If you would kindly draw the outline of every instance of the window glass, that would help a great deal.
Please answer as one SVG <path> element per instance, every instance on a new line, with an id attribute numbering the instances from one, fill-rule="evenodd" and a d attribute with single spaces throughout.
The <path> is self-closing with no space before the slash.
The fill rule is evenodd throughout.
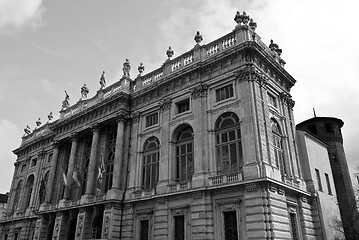
<path id="1" fill-rule="evenodd" d="M 147 116 L 146 117 L 146 127 L 152 126 L 156 124 L 158 124 L 158 112 L 151 114 Z"/>
<path id="2" fill-rule="evenodd" d="M 185 240 L 185 226 L 184 221 L 185 223 L 184 215 L 180 215 L 182 216 L 174 216 L 174 240 Z"/>
<path id="3" fill-rule="evenodd" d="M 236 211 L 231 211 L 227 212 L 223 212 L 224 222 L 224 228 L 225 236 L 225 240 L 238 240 L 238 233 L 237 220 Z"/>
<path id="4" fill-rule="evenodd" d="M 189 99 L 185 99 L 187 100 L 184 100 L 180 102 L 176 103 L 177 109 L 177 114 L 185 112 L 189 110 Z"/>
<path id="5" fill-rule="evenodd" d="M 224 87 L 223 87 L 216 90 L 216 100 L 217 102 L 233 97 L 233 85 L 229 85 Z"/>
<path id="6" fill-rule="evenodd" d="M 178 134 L 176 144 L 176 166 L 177 180 L 180 181 L 188 181 L 192 179 L 193 171 L 194 168 L 193 163 L 193 131 L 191 127 L 190 126 L 186 126 L 182 128 Z"/>
<path id="7" fill-rule="evenodd" d="M 158 180 L 159 157 L 159 140 L 155 137 L 149 137 L 144 144 L 143 160 L 142 167 L 142 188 L 147 191 L 155 188 L 157 184 Z"/>

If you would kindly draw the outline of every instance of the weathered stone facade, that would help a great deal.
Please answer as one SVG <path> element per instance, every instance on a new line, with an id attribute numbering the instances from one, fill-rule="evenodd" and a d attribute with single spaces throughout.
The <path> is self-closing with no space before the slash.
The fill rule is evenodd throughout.
<path id="1" fill-rule="evenodd" d="M 21 146 L 13 152 L 17 155 L 7 214 L 1 225 L 2 235 L 8 239 L 59 239 L 306 239 L 323 239 L 315 196 L 307 190 L 296 145 L 293 111 L 294 102 L 289 91 L 296 81 L 284 69 L 285 62 L 280 58 L 281 50 L 272 42 L 269 49 L 255 32 L 256 25 L 247 15 L 238 13 L 235 18 L 237 25 L 232 32 L 208 44 L 201 45 L 202 36 L 197 32 L 194 48 L 172 60 L 173 50 L 167 51 L 168 58 L 160 68 L 143 76 L 143 64 L 139 68 L 139 74 L 135 79 L 130 78 L 130 67 L 128 59 L 124 65 L 124 75 L 119 81 L 107 87 L 102 75 L 99 89 L 94 97 L 87 99 L 87 93 L 74 105 L 63 104 L 59 119 L 47 123 L 24 136 Z"/>

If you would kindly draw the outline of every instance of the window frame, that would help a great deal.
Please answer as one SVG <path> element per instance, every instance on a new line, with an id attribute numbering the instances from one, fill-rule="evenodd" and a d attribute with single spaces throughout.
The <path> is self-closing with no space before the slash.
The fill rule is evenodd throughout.
<path id="1" fill-rule="evenodd" d="M 179 207 L 171 209 L 170 216 L 170 235 L 169 239 L 173 240 L 177 240 L 175 234 L 175 218 L 178 217 L 183 216 L 184 224 L 184 240 L 189 240 L 191 235 L 191 219 L 189 215 L 189 211 L 188 207 Z"/>
<path id="2" fill-rule="evenodd" d="M 144 143 L 143 147 L 143 151 L 141 169 L 142 172 L 141 187 L 144 191 L 151 191 L 151 190 L 156 188 L 158 181 L 159 177 L 159 173 L 160 143 L 157 137 L 152 136 L 147 139 Z M 147 174 L 147 168 L 149 168 L 149 182 L 150 180 L 149 186 L 148 188 L 146 183 L 147 177 L 146 172 Z M 147 148 L 151 143 L 155 143 L 157 146 L 153 148 Z M 145 161 L 149 159 L 150 157 L 150 163 Z M 155 168 L 154 173 L 153 172 L 153 167 Z M 155 160 L 153 160 L 153 157 L 155 157 Z M 152 175 L 155 174 L 155 176 Z"/>
<path id="3" fill-rule="evenodd" d="M 234 98 L 235 94 L 233 83 L 232 83 L 221 86 L 215 89 L 215 102 L 218 103 L 223 102 L 225 100 Z M 229 89 L 229 91 L 226 90 Z M 228 97 L 227 95 L 228 93 Z M 226 96 L 223 96 L 224 95 Z"/>
<path id="4" fill-rule="evenodd" d="M 217 174 L 226 174 L 238 172 L 242 171 L 244 163 L 244 157 L 242 141 L 241 123 L 237 114 L 233 112 L 225 112 L 220 115 L 217 119 L 215 125 L 215 154 L 217 170 Z M 228 157 L 229 171 L 224 168 L 224 159 L 223 152 L 226 148 L 228 152 Z M 228 119 L 233 119 L 233 124 L 228 126 L 220 127 L 221 123 L 222 123 Z M 236 162 L 233 162 L 231 150 L 233 150 L 232 146 L 235 146 L 235 154 Z M 234 139 L 231 140 L 231 135 L 234 131 Z M 224 137 L 228 141 L 223 141 Z"/>
<path id="5" fill-rule="evenodd" d="M 315 173 L 317 182 L 318 190 L 319 191 L 323 192 L 323 187 L 320 174 L 320 170 L 316 168 L 315 169 Z"/>
<path id="6" fill-rule="evenodd" d="M 153 238 L 153 209 L 141 209 L 136 211 L 135 226 L 135 239 L 142 240 L 141 237 L 141 221 L 148 221 L 148 240 L 154 239 Z"/>
<path id="7" fill-rule="evenodd" d="M 269 106 L 275 108 L 273 109 L 278 109 L 278 97 L 274 94 L 270 92 L 267 93 L 268 100 L 268 104 Z"/>
<path id="8" fill-rule="evenodd" d="M 191 103 L 190 98 L 185 98 L 175 103 L 175 112 L 176 110 L 175 114 L 177 115 L 184 114 L 190 111 L 191 109 Z M 180 107 L 184 104 L 187 103 L 189 103 L 185 105 L 187 106 L 188 105 L 185 110 L 181 110 Z"/>
<path id="9" fill-rule="evenodd" d="M 330 174 L 324 173 L 326 181 L 328 194 L 331 195 L 333 195 L 332 191 L 331 186 L 329 175 Z"/>
<path id="10" fill-rule="evenodd" d="M 175 170 L 176 168 L 175 176 L 175 180 L 178 182 L 187 182 L 192 180 L 194 172 L 194 135 L 193 128 L 189 125 L 184 125 L 186 126 L 181 126 L 178 132 L 176 133 L 175 138 L 175 149 L 174 147 L 175 155 Z M 191 137 L 180 139 L 181 135 L 186 133 L 190 133 Z M 185 160 L 185 170 L 182 169 L 182 165 L 181 165 L 183 160 Z M 185 171 L 185 175 L 186 175 L 185 179 L 182 179 L 183 171 Z M 189 152 L 189 146 L 191 146 L 191 150 Z M 181 151 L 185 149 L 184 153 Z M 192 172 L 190 171 L 192 168 Z"/>
<path id="11" fill-rule="evenodd" d="M 149 128 L 154 126 L 159 125 L 159 112 L 158 111 L 150 113 L 145 116 L 145 128 Z M 154 117 L 154 120 L 150 118 Z"/>
<path id="12" fill-rule="evenodd" d="M 301 232 L 299 217 L 296 204 L 295 206 L 294 204 L 296 203 L 289 203 L 287 206 L 288 215 L 289 225 L 290 228 L 289 231 L 291 235 L 291 239 L 296 240 L 302 239 Z M 295 227 L 296 233 L 296 238 L 294 238 L 293 233 L 293 227 Z M 295 222 L 295 226 L 292 225 L 292 218 Z M 294 216 L 293 218 L 291 217 Z"/>

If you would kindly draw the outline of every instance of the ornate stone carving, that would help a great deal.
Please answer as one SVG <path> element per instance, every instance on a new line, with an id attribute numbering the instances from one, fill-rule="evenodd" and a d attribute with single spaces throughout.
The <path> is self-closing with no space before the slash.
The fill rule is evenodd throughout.
<path id="1" fill-rule="evenodd" d="M 288 107 L 292 109 L 294 107 L 295 103 L 295 101 L 291 99 L 291 95 L 285 92 L 283 92 L 280 94 L 280 98 L 284 101 L 283 102 L 288 105 Z"/>
<path id="2" fill-rule="evenodd" d="M 63 102 L 62 103 L 62 109 L 65 109 L 69 107 L 69 102 L 70 98 L 68 94 L 67 95 L 67 91 L 63 91 L 65 92 L 65 98 Z"/>
<path id="3" fill-rule="evenodd" d="M 174 55 L 174 51 L 172 49 L 170 45 L 169 48 L 166 52 L 167 57 L 168 55 L 168 60 Z"/>
<path id="4" fill-rule="evenodd" d="M 164 99 L 160 102 L 160 107 L 162 111 L 166 110 L 171 108 L 172 100 L 168 98 Z"/>
<path id="5" fill-rule="evenodd" d="M 137 113 L 134 113 L 132 117 L 132 121 L 135 123 L 138 123 L 140 120 L 140 113 L 136 112 Z"/>
<path id="6" fill-rule="evenodd" d="M 27 125 L 25 129 L 24 128 L 25 136 L 30 134 L 31 132 L 29 125 Z"/>
<path id="7" fill-rule="evenodd" d="M 85 83 L 81 88 L 81 100 L 86 99 L 89 92 L 89 89 Z"/>
<path id="8" fill-rule="evenodd" d="M 191 92 L 192 94 L 192 98 L 195 99 L 199 97 L 205 97 L 207 96 L 207 92 L 208 86 L 205 84 L 200 84 L 200 85 L 193 88 Z"/>
<path id="9" fill-rule="evenodd" d="M 198 30 L 194 38 L 195 42 L 199 45 L 200 43 L 203 39 L 203 38 L 199 31 Z"/>
<path id="10" fill-rule="evenodd" d="M 78 218 L 77 223 L 76 238 L 76 239 L 80 239 L 79 240 L 83 238 L 81 238 L 83 226 L 84 215 L 80 215 Z"/>
<path id="11" fill-rule="evenodd" d="M 129 59 L 125 59 L 125 62 L 123 64 L 123 69 L 122 67 L 123 72 L 123 76 L 131 77 L 130 76 L 130 70 L 131 68 Z"/>
<path id="12" fill-rule="evenodd" d="M 105 87 L 106 86 L 105 71 L 103 71 L 101 76 L 100 79 L 99 84 L 100 82 L 100 87 L 101 89 Z"/>
<path id="13" fill-rule="evenodd" d="M 247 12 L 243 12 L 243 14 L 239 14 L 241 13 L 238 11 L 237 11 L 235 16 L 234 21 L 236 21 L 237 25 L 240 26 L 241 24 L 246 25 L 248 24 L 249 20 L 250 17 L 245 13 Z"/>
<path id="14" fill-rule="evenodd" d="M 255 184 L 248 184 L 247 186 L 246 184 L 245 190 L 246 192 L 250 192 L 257 191 L 258 190 L 258 186 Z"/>
<path id="15" fill-rule="evenodd" d="M 256 29 L 257 25 L 257 23 L 252 20 L 254 19 L 250 18 L 250 20 L 249 24 L 250 28 L 254 31 Z"/>
<path id="16" fill-rule="evenodd" d="M 235 74 L 236 79 L 240 82 L 241 81 L 257 81 L 259 84 L 264 85 L 265 85 L 267 81 L 265 77 L 257 70 L 255 68 L 252 64 L 248 64 L 244 69 L 237 72 Z"/>
<path id="17" fill-rule="evenodd" d="M 105 238 L 107 239 L 109 232 L 109 227 L 110 217 L 109 215 L 105 215 L 104 226 L 104 228 L 103 233 Z"/>
<path id="18" fill-rule="evenodd" d="M 39 127 L 41 124 L 41 119 L 39 117 L 38 120 L 36 122 L 37 127 Z"/>
<path id="19" fill-rule="evenodd" d="M 142 76 L 143 72 L 144 72 L 145 68 L 142 62 L 141 62 L 139 66 L 138 65 L 139 76 Z"/>
<path id="20" fill-rule="evenodd" d="M 49 123 L 51 120 L 52 122 L 53 117 L 53 113 L 51 111 L 48 116 L 47 115 Z"/>

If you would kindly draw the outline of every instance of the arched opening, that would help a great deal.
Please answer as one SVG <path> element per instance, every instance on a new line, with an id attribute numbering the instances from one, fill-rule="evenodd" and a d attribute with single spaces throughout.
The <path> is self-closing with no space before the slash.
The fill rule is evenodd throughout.
<path id="1" fill-rule="evenodd" d="M 94 219 L 93 221 L 91 234 L 93 239 L 101 239 L 102 235 L 102 229 L 103 215 L 97 215 Z"/>
<path id="2" fill-rule="evenodd" d="M 75 217 L 76 218 L 72 218 L 69 223 L 68 227 L 67 236 L 67 240 L 74 240 L 75 238 L 76 230 L 77 218 Z"/>
<path id="3" fill-rule="evenodd" d="M 275 119 L 272 118 L 271 121 L 271 125 L 273 140 L 274 151 L 275 163 L 280 169 L 280 171 L 282 175 L 287 174 L 286 168 L 287 169 L 286 163 L 284 160 L 284 156 L 282 139 L 282 135 L 280 127 L 278 123 Z"/>
<path id="4" fill-rule="evenodd" d="M 54 228 L 54 225 L 55 221 L 53 220 L 51 221 L 49 222 L 51 223 L 49 223 L 46 235 L 46 240 L 52 240 Z"/>
<path id="5" fill-rule="evenodd" d="M 117 128 L 118 127 L 111 127 L 109 130 L 108 140 L 107 149 L 107 157 L 105 166 L 105 192 L 106 192 L 112 188 L 113 176 L 114 163 L 116 146 Z M 102 174 L 102 167 L 99 168 L 101 169 L 99 174 Z M 103 177 L 99 178 L 101 184 L 102 179 L 101 178 Z M 99 164 L 102 164 L 103 159 L 101 159 L 101 163 Z"/>
<path id="6" fill-rule="evenodd" d="M 241 132 L 239 118 L 235 113 L 231 112 L 226 112 L 219 116 L 215 124 L 215 139 L 216 149 L 217 171 L 219 174 L 237 172 L 242 171 L 243 163 L 243 155 L 241 139 Z"/>
<path id="7" fill-rule="evenodd" d="M 178 128 L 175 132 L 174 139 L 175 145 L 176 167 L 176 180 L 180 182 L 192 180 L 192 177 L 194 172 L 193 149 L 193 130 L 190 125 L 184 124 Z"/>
<path id="8" fill-rule="evenodd" d="M 25 202 L 24 209 L 27 209 L 29 207 L 31 199 L 33 188 L 34 179 L 34 175 L 30 175 L 27 180 L 25 188 Z"/>
<path id="9" fill-rule="evenodd" d="M 143 149 L 142 175 L 142 188 L 147 191 L 152 189 L 155 188 L 158 180 L 159 157 L 159 144 L 160 146 L 159 140 L 155 137 L 151 137 L 145 141 Z"/>

